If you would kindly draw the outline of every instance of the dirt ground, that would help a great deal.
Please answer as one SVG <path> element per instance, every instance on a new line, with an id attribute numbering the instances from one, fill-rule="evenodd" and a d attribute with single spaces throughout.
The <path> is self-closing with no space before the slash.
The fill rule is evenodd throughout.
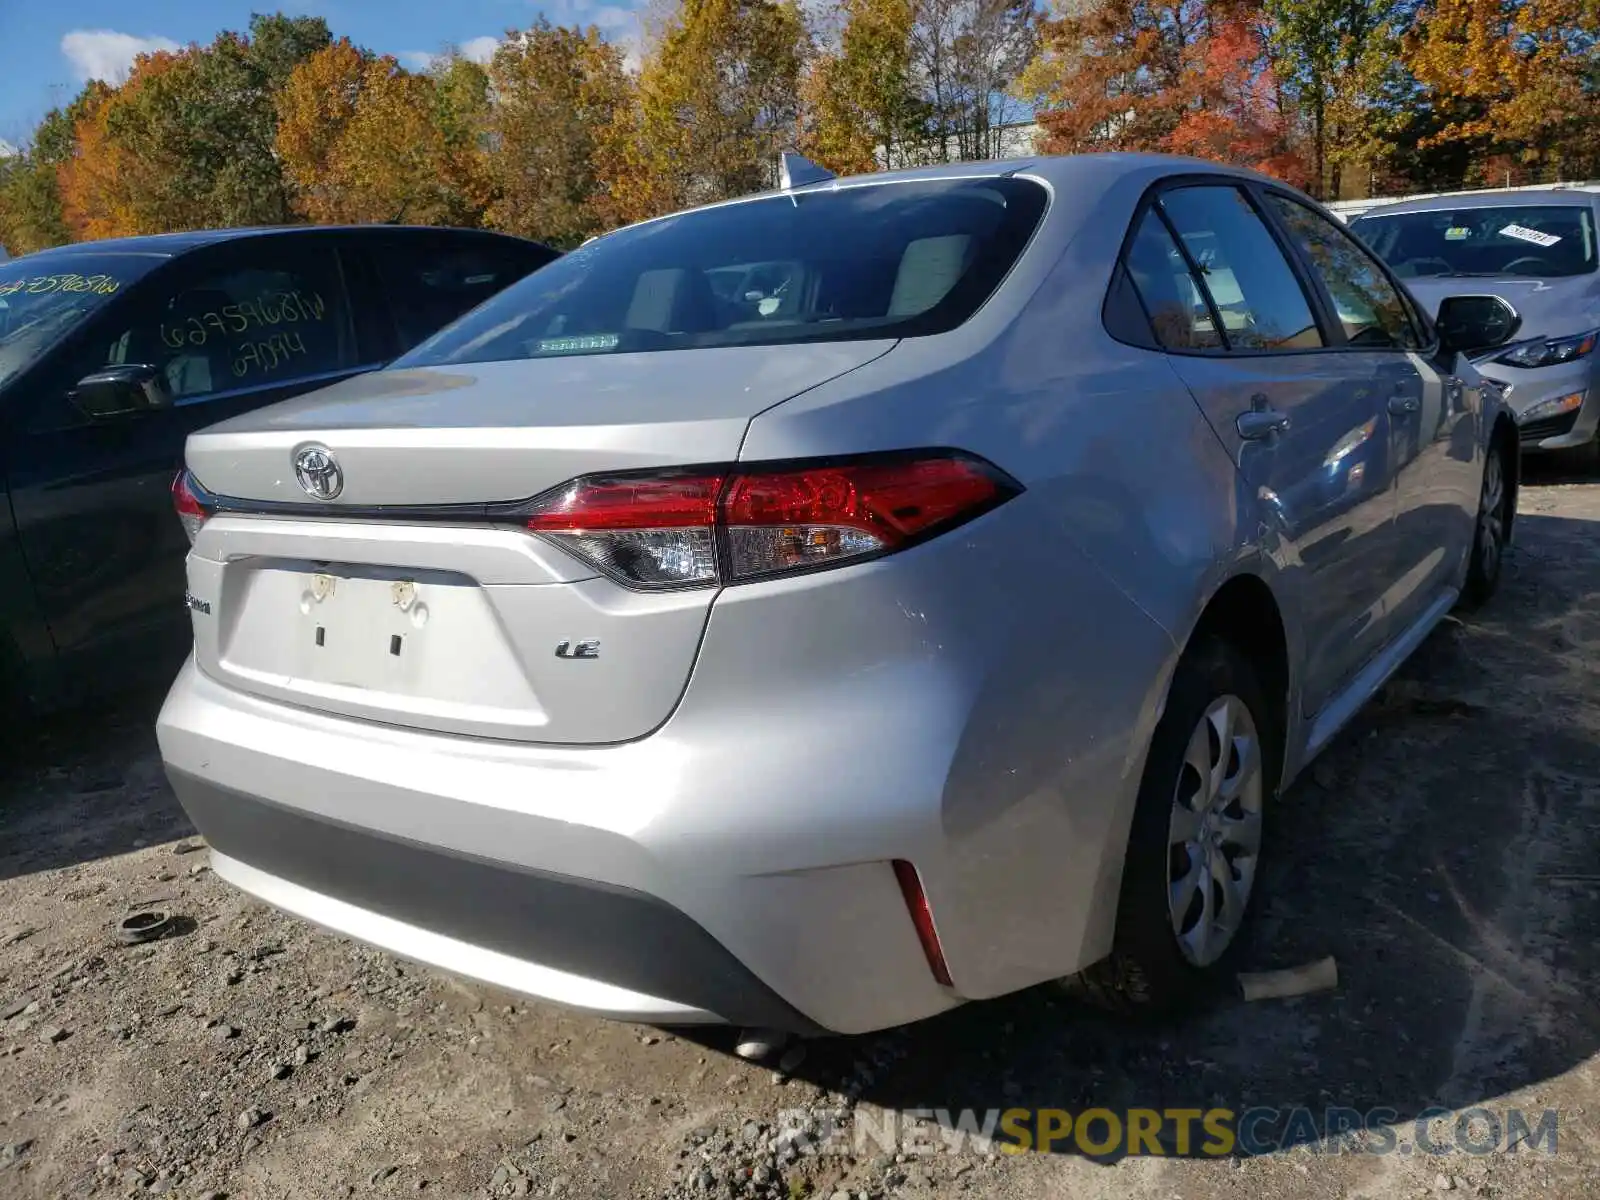
<path id="1" fill-rule="evenodd" d="M 222 886 L 162 780 L 150 725 L 160 698 L 146 695 L 25 732 L 0 766 L 0 1196 L 342 1197 L 351 1195 L 649 1197 L 1089 1197 L 1411 1197 L 1440 1192 L 1509 1197 L 1600 1196 L 1600 955 L 1593 936 L 1600 925 L 1600 485 L 1563 483 L 1548 472 L 1530 482 L 1503 592 L 1483 616 L 1445 626 L 1288 796 L 1278 815 L 1247 965 L 1261 970 L 1335 956 L 1338 988 L 1292 1001 L 1226 1002 L 1163 1028 L 1132 1028 L 1042 989 L 883 1035 L 813 1043 L 787 1073 L 734 1058 L 726 1032 L 690 1035 L 577 1017 L 404 964 L 270 912 Z M 1087 1157 L 1080 1153 L 998 1153 L 980 1143 L 920 1154 L 914 1111 L 1024 1108 L 1274 1108 L 1259 1125 L 1278 1143 L 1215 1157 Z M 139 904 L 177 913 L 173 935 L 144 946 L 119 945 L 114 925 Z M 1381 1112 L 1382 1129 L 1358 1139 L 1320 1139 L 1329 1108 Z M 1511 1135 L 1555 1112 L 1556 1146 Z M 788 1130 L 820 1131 L 830 1119 L 841 1131 L 823 1150 Z M 901 1142 L 862 1140 L 901 1115 Z"/>

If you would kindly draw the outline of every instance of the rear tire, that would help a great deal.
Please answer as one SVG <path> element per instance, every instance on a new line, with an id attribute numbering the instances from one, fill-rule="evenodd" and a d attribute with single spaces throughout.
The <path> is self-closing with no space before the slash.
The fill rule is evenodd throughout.
<path id="1" fill-rule="evenodd" d="M 1282 737 L 1275 711 L 1267 702 L 1255 672 L 1235 646 L 1210 637 L 1192 646 L 1177 665 L 1164 714 L 1154 733 L 1133 817 L 1123 874 L 1112 954 L 1062 983 L 1070 992 L 1099 1006 L 1128 1015 L 1159 1015 L 1208 998 L 1225 983 L 1259 873 L 1265 817 L 1281 769 Z"/>
<path id="2" fill-rule="evenodd" d="M 1485 458 L 1484 473 L 1480 488 L 1480 505 L 1475 523 L 1473 545 L 1460 603 L 1462 608 L 1470 610 L 1485 605 L 1498 588 L 1503 571 L 1511 494 L 1503 440 L 1495 438 Z"/>

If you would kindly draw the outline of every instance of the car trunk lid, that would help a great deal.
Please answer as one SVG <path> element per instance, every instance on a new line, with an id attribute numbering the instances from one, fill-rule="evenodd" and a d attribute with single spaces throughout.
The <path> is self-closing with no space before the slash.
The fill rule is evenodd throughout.
<path id="1" fill-rule="evenodd" d="M 688 680 L 715 589 L 631 590 L 522 526 L 507 508 L 581 475 L 734 461 L 753 414 L 887 353 L 893 342 L 857 341 L 569 358 L 380 372 L 239 418 L 190 437 L 186 462 L 213 515 L 200 526 L 188 567 L 198 663 L 209 674 L 244 692 L 339 715 L 466 735 L 551 743 L 606 743 L 643 737 L 667 718 Z M 310 445 L 322 448 L 339 466 L 341 487 L 330 497 L 311 496 L 296 476 L 296 456 Z"/>

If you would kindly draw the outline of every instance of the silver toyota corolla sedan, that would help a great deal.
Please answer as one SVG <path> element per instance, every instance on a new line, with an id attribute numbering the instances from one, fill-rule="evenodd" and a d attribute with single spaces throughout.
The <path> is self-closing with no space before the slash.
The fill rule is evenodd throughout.
<path id="1" fill-rule="evenodd" d="M 1505 400 L 1516 415 L 1525 452 L 1582 447 L 1599 452 L 1600 408 L 1600 331 L 1600 194 L 1570 190 L 1446 196 L 1380 207 L 1352 222 L 1351 227 L 1375 249 L 1431 313 L 1446 295 L 1487 291 L 1506 299 L 1521 319 L 1514 342 L 1474 357 L 1482 374 L 1504 385 Z"/>
<path id="2" fill-rule="evenodd" d="M 194 542 L 186 567 L 196 644 L 158 720 L 167 772 L 225 880 L 283 909 L 404 956 L 565 1005 L 656 1024 L 720 1021 L 805 1033 L 868 1031 L 1066 977 L 1103 1000 L 1145 1010 L 1192 1002 L 1222 973 L 1258 878 L 1276 796 L 1452 607 L 1493 591 L 1516 507 L 1516 428 L 1455 347 L 1480 346 L 1511 329 L 1500 301 L 1468 298 L 1431 323 L 1370 253 L 1306 197 L 1256 175 L 1177 158 L 1110 155 L 1003 162 L 821 181 L 653 220 L 601 237 L 515 285 L 384 370 L 195 434 L 173 495 Z"/>

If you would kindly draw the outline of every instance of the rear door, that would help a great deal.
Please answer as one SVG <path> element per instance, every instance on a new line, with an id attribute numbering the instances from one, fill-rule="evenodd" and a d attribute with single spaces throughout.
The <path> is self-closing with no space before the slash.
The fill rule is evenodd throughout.
<path id="1" fill-rule="evenodd" d="M 500 291 L 558 256 L 555 251 L 533 242 L 478 233 L 447 231 L 399 231 L 362 237 L 369 272 L 386 315 L 385 336 L 391 349 L 387 357 L 396 357 Z"/>
<path id="2" fill-rule="evenodd" d="M 1474 421 L 1460 380 L 1445 375 L 1420 352 L 1429 340 L 1410 301 L 1379 261 L 1337 224 L 1287 194 L 1271 190 L 1266 197 L 1315 278 L 1324 287 L 1344 344 L 1344 355 L 1353 370 L 1376 381 L 1390 415 L 1390 453 L 1395 471 L 1396 559 L 1386 600 L 1398 632 L 1409 626 L 1454 581 L 1472 540 L 1480 477 Z"/>
<path id="3" fill-rule="evenodd" d="M 177 665 L 191 634 L 184 608 L 185 534 L 173 514 L 168 491 L 190 433 L 221 420 L 349 376 L 362 368 L 338 256 L 329 237 L 317 235 L 249 238 L 191 251 L 147 277 L 52 362 L 30 394 L 9 449 L 10 487 L 19 543 L 29 565 L 57 652 L 66 667 L 100 686 Z M 97 423 L 74 408 L 67 395 L 78 380 L 101 366 L 145 362 L 160 368 L 175 403 L 170 408 Z"/>
<path id="4" fill-rule="evenodd" d="M 1319 300 L 1245 189 L 1230 182 L 1181 182 L 1158 193 L 1139 219 L 1124 259 L 1170 361 L 1198 401 L 1215 432 L 1278 521 L 1267 542 L 1288 565 L 1308 644 L 1303 693 L 1307 711 L 1315 711 L 1384 643 L 1383 598 L 1393 533 L 1388 415 L 1377 387 L 1331 349 L 1328 321 Z"/>

